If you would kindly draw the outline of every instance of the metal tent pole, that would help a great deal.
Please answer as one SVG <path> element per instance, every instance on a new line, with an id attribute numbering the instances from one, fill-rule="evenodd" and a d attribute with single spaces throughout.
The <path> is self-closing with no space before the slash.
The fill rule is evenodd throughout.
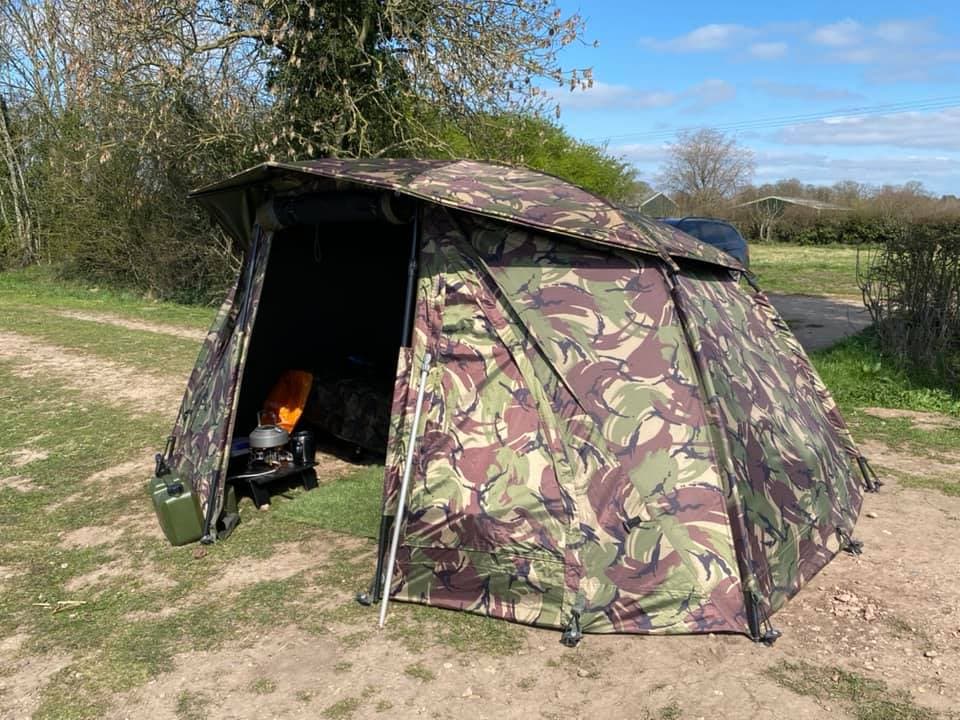
<path id="1" fill-rule="evenodd" d="M 384 581 L 378 625 L 379 629 L 384 627 L 391 590 L 394 568 L 405 511 L 406 498 L 412 472 L 413 458 L 429 368 L 432 358 L 431 354 L 427 351 L 423 360 L 419 386 L 414 415 L 409 438 L 404 470 L 393 527 L 393 531 L 386 570 L 386 577 Z"/>
<path id="2" fill-rule="evenodd" d="M 412 228 L 404 306 L 403 327 L 399 345 L 401 349 L 411 346 L 411 331 L 413 326 L 418 265 L 418 256 L 420 236 L 420 207 L 413 212 Z M 391 519 L 386 513 L 385 505 L 381 513 L 381 520 L 377 538 L 377 557 L 374 577 L 368 593 L 358 593 L 357 599 L 361 604 L 370 605 L 379 602 L 382 596 L 383 566 L 387 535 L 391 527 Z"/>

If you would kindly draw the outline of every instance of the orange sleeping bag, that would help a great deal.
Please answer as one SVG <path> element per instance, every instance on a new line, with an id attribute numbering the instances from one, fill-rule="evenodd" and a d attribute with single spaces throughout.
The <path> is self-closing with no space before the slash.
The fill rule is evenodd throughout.
<path id="1" fill-rule="evenodd" d="M 271 390 L 265 402 L 261 416 L 261 422 L 265 424 L 275 424 L 291 433 L 303 413 L 311 388 L 313 380 L 313 374 L 307 371 L 299 370 L 286 370 L 280 377 Z"/>

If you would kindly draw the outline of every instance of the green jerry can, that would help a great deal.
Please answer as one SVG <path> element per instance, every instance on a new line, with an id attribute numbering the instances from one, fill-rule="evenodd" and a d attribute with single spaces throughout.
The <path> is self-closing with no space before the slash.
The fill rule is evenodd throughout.
<path id="1" fill-rule="evenodd" d="M 202 523 L 199 502 L 190 483 L 177 477 L 175 474 L 168 472 L 160 476 L 156 476 L 147 484 L 160 525 L 169 542 L 176 547 L 200 540 L 202 533 Z"/>

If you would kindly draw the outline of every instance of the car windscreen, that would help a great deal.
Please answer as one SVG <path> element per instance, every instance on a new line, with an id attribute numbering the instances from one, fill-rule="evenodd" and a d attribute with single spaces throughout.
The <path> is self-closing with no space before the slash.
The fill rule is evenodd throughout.
<path id="1" fill-rule="evenodd" d="M 744 250 L 745 242 L 733 227 L 724 223 L 713 222 L 706 220 L 684 220 L 677 224 L 681 230 L 711 245 L 736 256 L 742 255 Z"/>

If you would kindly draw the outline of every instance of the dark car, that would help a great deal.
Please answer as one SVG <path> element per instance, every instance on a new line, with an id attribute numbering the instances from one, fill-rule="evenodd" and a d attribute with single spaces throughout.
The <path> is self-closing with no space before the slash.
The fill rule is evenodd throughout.
<path id="1" fill-rule="evenodd" d="M 725 221 L 713 218 L 697 217 L 674 218 L 668 217 L 659 220 L 677 228 L 703 242 L 711 245 L 731 255 L 742 263 L 745 268 L 749 268 L 749 254 L 747 242 L 734 226 Z"/>

